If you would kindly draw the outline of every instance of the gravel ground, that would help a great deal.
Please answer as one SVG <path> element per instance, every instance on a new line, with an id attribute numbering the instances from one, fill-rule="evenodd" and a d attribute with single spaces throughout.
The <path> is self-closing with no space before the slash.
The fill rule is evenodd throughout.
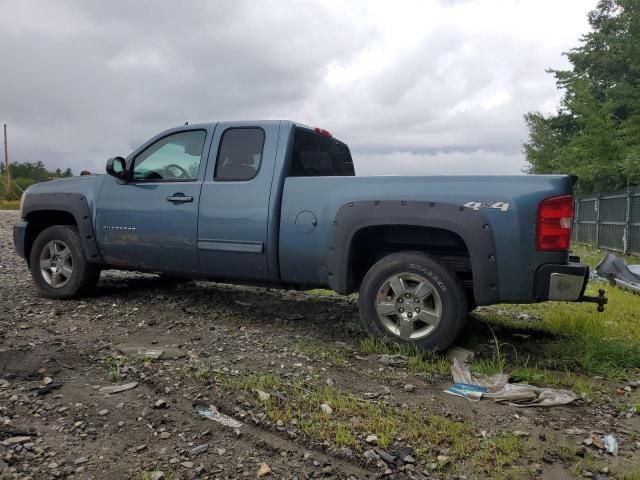
<path id="1" fill-rule="evenodd" d="M 621 463 L 631 465 L 638 462 L 638 417 L 620 417 L 606 408 L 606 402 L 582 402 L 562 408 L 525 410 L 486 402 L 474 403 L 442 393 L 449 380 L 381 364 L 377 356 L 358 353 L 359 328 L 356 302 L 349 298 L 196 282 L 173 285 L 152 275 L 111 271 L 103 272 L 98 291 L 92 297 L 70 301 L 51 301 L 37 295 L 24 261 L 14 254 L 10 228 L 18 217 L 17 212 L 0 211 L 0 473 L 0 478 L 63 478 L 86 479 L 155 478 L 368 478 L 482 478 L 463 468 L 455 474 L 433 468 L 425 461 L 384 463 L 359 436 L 355 448 L 337 448 L 330 439 L 311 438 L 292 423 L 272 422 L 256 404 L 246 399 L 254 393 L 233 391 L 215 378 L 243 378 L 253 373 L 274 373 L 287 379 L 334 384 L 340 391 L 413 410 L 474 423 L 479 439 L 497 432 L 520 432 L 526 439 L 527 466 L 526 478 L 571 479 L 570 469 L 588 447 L 578 447 L 576 459 L 563 457 L 553 449 L 564 442 L 575 447 L 591 432 L 614 433 L 620 442 L 620 457 L 609 457 L 594 450 L 604 468 L 590 474 L 604 478 Z M 180 354 L 182 358 L 125 362 L 114 346 L 122 344 Z M 197 415 L 196 409 L 211 405 L 243 424 L 233 429 Z M 109 395 L 101 394 L 100 387 L 137 382 L 136 388 Z"/>

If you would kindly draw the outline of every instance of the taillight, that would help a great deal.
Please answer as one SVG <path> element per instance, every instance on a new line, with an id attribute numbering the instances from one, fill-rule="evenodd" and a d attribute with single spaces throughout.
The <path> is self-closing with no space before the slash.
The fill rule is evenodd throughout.
<path id="1" fill-rule="evenodd" d="M 572 195 L 563 195 L 545 198 L 538 206 L 536 238 L 536 246 L 537 250 L 546 251 L 566 251 L 569 249 L 573 216 L 573 199 Z"/>

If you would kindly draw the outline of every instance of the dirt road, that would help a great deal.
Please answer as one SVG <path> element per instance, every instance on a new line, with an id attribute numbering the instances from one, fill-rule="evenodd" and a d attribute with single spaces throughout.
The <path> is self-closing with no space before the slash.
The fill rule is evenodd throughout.
<path id="1" fill-rule="evenodd" d="M 174 285 L 151 275 L 105 271 L 95 296 L 73 301 L 51 301 L 37 295 L 25 263 L 13 251 L 11 231 L 17 212 L 0 212 L 0 472 L 0 478 L 108 478 L 381 478 L 479 478 L 518 475 L 524 478 L 571 478 L 570 469 L 581 476 L 590 466 L 576 467 L 589 447 L 576 447 L 593 430 L 615 433 L 624 445 L 620 453 L 626 462 L 635 460 L 633 431 L 638 429 L 637 419 L 617 418 L 600 405 L 584 401 L 564 408 L 525 410 L 486 402 L 474 403 L 442 393 L 450 379 L 380 362 L 379 356 L 359 352 L 360 331 L 355 300 L 348 298 L 195 282 Z M 432 449 L 417 449 L 422 439 L 405 430 L 410 421 L 419 423 L 426 418 L 442 436 L 429 440 Z M 211 405 L 243 424 L 236 429 L 200 416 L 197 411 Z M 514 442 L 509 471 L 497 458 L 512 447 L 489 441 L 497 435 Z M 373 438 L 367 427 L 392 421 L 389 439 Z M 600 453 L 597 475 L 604 479 L 617 460 Z M 99 392 L 101 387 L 137 382 L 136 388 L 108 395 Z M 330 395 L 329 410 L 313 402 L 314 395 Z M 122 355 L 123 344 L 148 355 Z M 468 439 L 463 448 L 452 436 Z"/>

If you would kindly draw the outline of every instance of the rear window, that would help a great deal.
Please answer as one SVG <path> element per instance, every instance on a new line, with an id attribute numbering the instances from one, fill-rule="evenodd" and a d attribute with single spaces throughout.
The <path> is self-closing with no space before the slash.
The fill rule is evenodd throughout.
<path id="1" fill-rule="evenodd" d="M 356 176 L 350 152 L 346 144 L 337 140 L 304 128 L 296 127 L 294 133 L 294 140 L 293 153 L 290 176 L 298 177 L 319 176 Z"/>

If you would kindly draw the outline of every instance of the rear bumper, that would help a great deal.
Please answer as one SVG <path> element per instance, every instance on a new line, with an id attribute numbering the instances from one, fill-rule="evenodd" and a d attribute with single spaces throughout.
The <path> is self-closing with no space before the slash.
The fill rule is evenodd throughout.
<path id="1" fill-rule="evenodd" d="M 551 264 L 544 265 L 539 268 L 536 273 L 536 301 L 581 301 L 589 278 L 589 267 L 578 263 L 570 263 L 565 265 Z"/>
<path id="2" fill-rule="evenodd" d="M 14 225 L 13 230 L 13 236 L 14 246 L 17 254 L 22 258 L 26 258 L 26 234 L 28 222 L 24 221 L 19 221 Z"/>

